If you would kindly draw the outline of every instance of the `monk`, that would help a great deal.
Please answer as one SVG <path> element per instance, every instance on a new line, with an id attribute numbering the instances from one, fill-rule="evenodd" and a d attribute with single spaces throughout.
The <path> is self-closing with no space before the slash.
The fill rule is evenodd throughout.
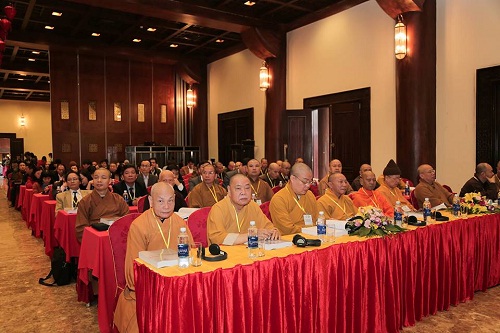
<path id="1" fill-rule="evenodd" d="M 381 185 L 376 191 L 384 196 L 387 201 L 394 207 L 396 203 L 396 201 L 400 201 L 401 206 L 407 206 L 405 210 L 410 211 L 415 211 L 415 209 L 407 199 L 403 196 L 402 192 L 399 187 L 401 180 L 401 171 L 395 161 L 391 159 L 386 166 L 383 171 L 383 182 L 381 182 Z"/>
<path id="2" fill-rule="evenodd" d="M 255 159 L 250 159 L 247 164 L 247 175 L 249 179 L 252 192 L 255 196 L 256 199 L 260 204 L 265 202 L 270 201 L 274 193 L 268 183 L 259 178 L 261 169 L 260 163 Z"/>
<path id="3" fill-rule="evenodd" d="M 151 187 L 151 193 L 149 200 L 151 208 L 143 213 L 132 222 L 128 233 L 125 266 L 126 287 L 119 297 L 116 308 L 114 318 L 114 322 L 120 333 L 139 332 L 138 327 L 136 313 L 136 301 L 133 264 L 140 251 L 153 251 L 168 248 L 168 249 L 177 250 L 177 238 L 180 232 L 180 227 L 185 227 L 188 234 L 190 243 L 193 243 L 193 239 L 190 231 L 185 221 L 177 215 L 173 214 L 175 203 L 175 193 L 173 187 L 169 184 L 165 182 L 159 182 Z"/>
<path id="4" fill-rule="evenodd" d="M 417 171 L 419 178 L 419 183 L 416 187 L 414 191 L 415 196 L 418 202 L 419 207 L 422 207 L 424 202 L 425 198 L 429 198 L 432 207 L 437 206 L 444 203 L 447 207 L 451 206 L 453 202 L 454 194 L 445 189 L 441 184 L 436 181 L 436 173 L 435 169 L 431 166 L 427 164 L 423 164 L 418 167 Z"/>
<path id="5" fill-rule="evenodd" d="M 206 164 L 203 168 L 202 175 L 203 180 L 190 191 L 188 197 L 188 201 L 189 207 L 194 208 L 210 207 L 225 197 L 227 193 L 225 189 L 215 181 L 216 178 L 214 166 L 210 164 Z"/>
<path id="6" fill-rule="evenodd" d="M 129 210 L 128 204 L 124 200 L 122 197 L 115 193 L 111 193 L 108 188 L 111 180 L 111 173 L 108 169 L 100 168 L 93 173 L 93 183 L 94 189 L 91 194 L 87 195 L 80 200 L 78 204 L 78 210 L 75 225 L 77 240 L 81 243 L 83 232 L 85 227 L 89 226 L 93 223 L 99 223 L 101 218 L 116 218 L 128 214 Z"/>
<path id="7" fill-rule="evenodd" d="M 325 194 L 318 199 L 317 203 L 318 211 L 323 211 L 326 219 L 346 220 L 353 216 L 357 213 L 357 209 L 351 199 L 345 194 L 349 185 L 348 181 L 344 175 L 340 173 L 334 173 L 329 176 L 327 184 L 328 188 L 326 189 Z"/>
<path id="8" fill-rule="evenodd" d="M 378 208 L 382 210 L 385 216 L 394 217 L 394 207 L 387 201 L 383 195 L 378 192 L 374 191 L 375 187 L 377 183 L 375 174 L 371 171 L 366 171 L 361 174 L 360 182 L 362 187 L 358 191 L 353 193 L 353 202 L 356 207 L 371 206 Z"/>
<path id="9" fill-rule="evenodd" d="M 337 159 L 334 159 L 330 161 L 329 166 L 329 170 L 328 174 L 319 181 L 319 194 L 321 195 L 325 194 L 326 189 L 330 187 L 326 184 L 330 181 L 329 180 L 330 175 L 338 173 L 342 173 L 342 165 L 341 161 Z M 350 193 L 354 191 L 349 183 L 345 193 L 345 194 L 349 194 Z"/>
<path id="10" fill-rule="evenodd" d="M 230 180 L 227 197 L 216 204 L 211 208 L 207 221 L 207 231 L 209 242 L 217 244 L 232 245 L 242 244 L 247 241 L 248 234 L 247 233 L 250 225 L 250 221 L 256 221 L 256 226 L 260 232 L 260 236 L 274 240 L 280 238 L 280 232 L 276 229 L 272 223 L 264 214 L 258 205 L 253 201 L 251 196 L 252 190 L 250 180 L 242 174 L 236 174 Z"/>
<path id="11" fill-rule="evenodd" d="M 297 163 L 291 168 L 289 181 L 284 188 L 275 194 L 271 200 L 269 207 L 273 223 L 280 231 L 282 235 L 286 235 L 301 232 L 302 227 L 314 225 L 318 215 L 315 196 L 309 189 L 313 181 L 312 171 L 308 165 L 304 163 Z"/>

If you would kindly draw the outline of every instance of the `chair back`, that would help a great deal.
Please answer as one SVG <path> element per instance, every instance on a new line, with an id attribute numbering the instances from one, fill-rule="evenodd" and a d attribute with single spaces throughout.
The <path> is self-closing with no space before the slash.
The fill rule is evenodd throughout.
<path id="1" fill-rule="evenodd" d="M 260 207 L 262 211 L 267 218 L 272 222 L 272 220 L 269 208 L 270 202 L 271 201 L 268 201 L 261 204 Z"/>
<path id="2" fill-rule="evenodd" d="M 454 193 L 451 188 L 450 186 L 443 184 L 442 186 L 448 191 L 451 193 Z"/>
<path id="3" fill-rule="evenodd" d="M 192 213 L 189 217 L 187 223 L 192 235 L 195 242 L 201 242 L 203 245 L 203 247 L 208 247 L 207 228 L 207 220 L 211 207 L 204 207 Z"/>
<path id="4" fill-rule="evenodd" d="M 276 193 L 282 189 L 282 187 L 278 186 L 274 186 L 272 189 L 273 193 Z"/>
<path id="5" fill-rule="evenodd" d="M 141 215 L 140 213 L 131 213 L 116 220 L 108 229 L 114 266 L 116 284 L 117 284 L 116 298 L 123 289 L 124 289 L 126 284 L 125 275 L 125 259 L 127 244 L 127 238 L 130 226 L 134 219 Z"/>
<path id="6" fill-rule="evenodd" d="M 144 211 L 144 208 L 145 202 L 148 196 L 146 195 L 139 197 L 137 203 L 138 212 L 141 213 L 145 212 Z"/>
<path id="7" fill-rule="evenodd" d="M 406 178 L 401 177 L 401 181 L 405 183 L 405 185 L 407 181 L 410 187 L 414 187 L 414 183 L 410 180 Z"/>
<path id="8" fill-rule="evenodd" d="M 316 197 L 317 195 L 318 197 L 319 193 L 318 185 L 311 185 L 309 189 Z"/>
<path id="9" fill-rule="evenodd" d="M 418 201 L 415 195 L 414 191 L 413 189 L 410 193 L 410 202 L 415 209 L 419 209 L 419 206 Z"/>

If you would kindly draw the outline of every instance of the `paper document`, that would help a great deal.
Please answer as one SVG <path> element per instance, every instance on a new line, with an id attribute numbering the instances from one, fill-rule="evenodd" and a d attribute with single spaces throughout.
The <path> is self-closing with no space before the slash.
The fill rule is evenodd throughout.
<path id="1" fill-rule="evenodd" d="M 447 206 L 443 203 L 441 203 L 441 204 L 431 208 L 431 210 L 438 210 L 447 209 Z"/>
<path id="2" fill-rule="evenodd" d="M 264 249 L 267 250 L 271 250 L 278 249 L 282 248 L 289 247 L 293 246 L 293 243 L 289 241 L 277 240 L 272 240 L 270 241 L 266 241 L 264 244 Z"/>
<path id="3" fill-rule="evenodd" d="M 175 214 L 176 214 L 185 220 L 187 220 L 192 213 L 200 209 L 198 208 L 193 208 L 181 207 L 178 212 L 175 212 Z"/>
<path id="4" fill-rule="evenodd" d="M 178 260 L 177 251 L 170 249 L 161 249 L 163 250 L 147 251 L 139 251 L 139 259 L 140 259 L 157 268 L 167 267 L 170 266 L 174 266 L 178 264 Z"/>
<path id="5" fill-rule="evenodd" d="M 108 225 L 110 226 L 120 217 L 103 217 L 100 219 L 100 223 L 103 223 Z"/>

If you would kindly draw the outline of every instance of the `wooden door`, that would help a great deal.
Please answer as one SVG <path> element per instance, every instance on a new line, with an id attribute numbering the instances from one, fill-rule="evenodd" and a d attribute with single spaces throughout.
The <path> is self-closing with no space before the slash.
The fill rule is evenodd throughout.
<path id="1" fill-rule="evenodd" d="M 253 108 L 241 110 L 220 114 L 218 116 L 218 145 L 219 161 L 226 165 L 230 160 L 239 161 L 247 157 L 253 159 L 253 149 L 249 149 L 245 143 L 254 140 L 254 115 Z"/>
<path id="2" fill-rule="evenodd" d="M 10 143 L 11 160 L 21 159 L 22 156 L 23 158 L 24 150 L 24 139 L 22 138 L 11 138 Z"/>
<path id="3" fill-rule="evenodd" d="M 285 113 L 283 128 L 284 138 L 283 137 L 284 146 L 281 154 L 282 158 L 288 160 L 293 165 L 297 157 L 303 158 L 304 162 L 310 166 L 312 165 L 313 154 L 312 153 L 312 124 L 311 109 L 302 109 L 300 110 L 287 110 Z"/>

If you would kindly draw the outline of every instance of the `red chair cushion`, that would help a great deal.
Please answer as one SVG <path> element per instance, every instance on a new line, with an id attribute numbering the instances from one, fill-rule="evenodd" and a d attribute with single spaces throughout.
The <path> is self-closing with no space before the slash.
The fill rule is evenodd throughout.
<path id="1" fill-rule="evenodd" d="M 211 207 L 204 207 L 192 213 L 189 217 L 187 223 L 192 235 L 195 242 L 201 242 L 203 245 L 203 247 L 208 247 L 207 230 L 207 220 Z"/>
<path id="2" fill-rule="evenodd" d="M 272 222 L 270 211 L 269 209 L 270 201 L 268 201 L 260 205 L 260 207 L 262 211 L 267 218 Z"/>

